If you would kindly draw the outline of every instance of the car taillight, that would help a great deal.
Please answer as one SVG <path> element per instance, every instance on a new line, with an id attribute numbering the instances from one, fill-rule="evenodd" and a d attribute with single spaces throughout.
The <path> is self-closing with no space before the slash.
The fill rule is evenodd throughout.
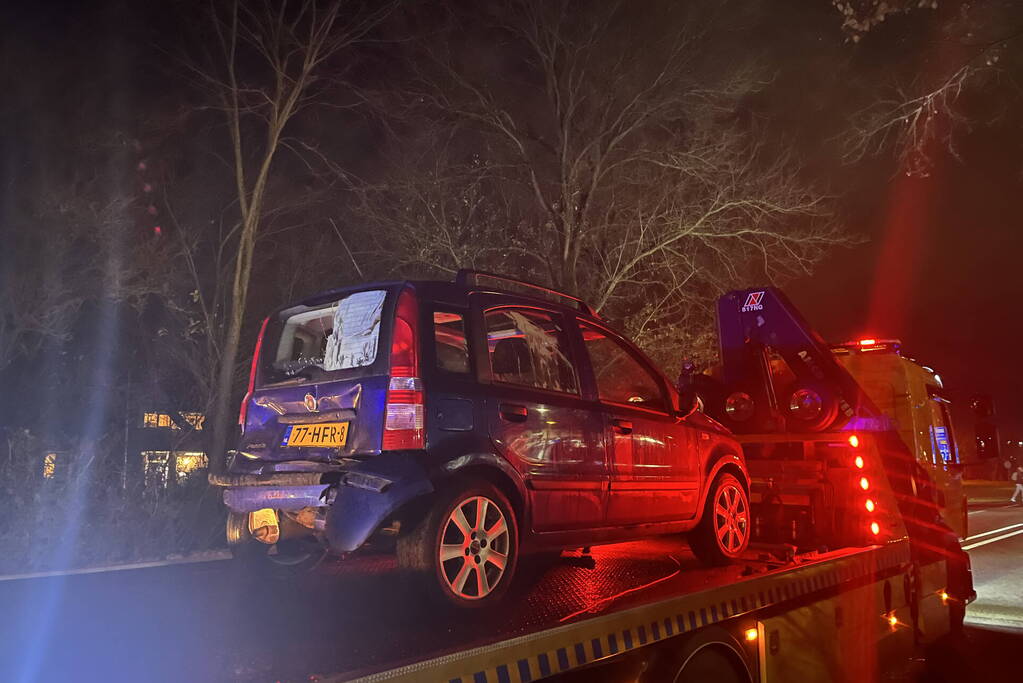
<path id="1" fill-rule="evenodd" d="M 250 368 L 250 375 L 247 390 L 240 407 L 238 422 L 242 434 L 244 434 L 248 407 L 250 401 L 253 395 L 256 376 L 263 340 L 268 323 L 270 317 L 266 317 L 263 321 L 258 335 Z"/>
<path id="2" fill-rule="evenodd" d="M 395 316 L 390 358 L 390 372 L 385 411 L 384 429 L 381 450 L 419 449 L 424 447 L 424 399 L 421 380 L 418 376 L 417 334 L 418 330 L 418 304 L 412 290 L 405 289 L 399 297 Z"/>

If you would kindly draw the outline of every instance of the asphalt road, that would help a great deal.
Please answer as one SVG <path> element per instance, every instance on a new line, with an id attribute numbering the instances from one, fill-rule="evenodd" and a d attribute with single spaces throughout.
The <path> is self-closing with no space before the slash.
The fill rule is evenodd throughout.
<path id="1" fill-rule="evenodd" d="M 970 552 L 977 600 L 967 608 L 967 623 L 971 625 L 1023 629 L 1023 506 L 997 504 L 971 510 L 969 514 L 969 536 L 963 545 Z M 1023 670 L 1019 677 L 1023 681 Z"/>
<path id="2" fill-rule="evenodd" d="M 1002 500 L 1009 495 L 991 495 L 989 490 L 984 497 L 985 503 L 971 506 L 969 514 L 969 536 L 963 544 L 970 554 L 977 600 L 967 608 L 965 639 L 943 643 L 929 654 L 929 660 L 918 683 L 958 683 L 973 682 L 996 683 L 1023 680 L 1023 507 L 1006 505 Z"/>
<path id="3" fill-rule="evenodd" d="M 516 597 L 500 609 L 471 616 L 441 613 L 423 602 L 386 556 L 366 557 L 326 567 L 304 583 L 281 583 L 253 577 L 224 561 L 0 583 L 0 681 L 22 683 L 41 681 L 218 681 L 241 683 L 315 680 L 316 675 L 361 670 L 481 643 L 484 638 L 508 637 L 683 590 L 697 590 L 738 578 L 736 567 L 700 571 L 682 541 L 664 539 L 595 549 L 592 557 L 568 557 L 555 565 L 524 571 Z M 1023 508 L 990 506 L 971 511 L 971 553 L 978 599 L 968 610 L 967 638 L 934 651 L 916 679 L 921 683 L 1023 680 L 1023 532 Z"/>

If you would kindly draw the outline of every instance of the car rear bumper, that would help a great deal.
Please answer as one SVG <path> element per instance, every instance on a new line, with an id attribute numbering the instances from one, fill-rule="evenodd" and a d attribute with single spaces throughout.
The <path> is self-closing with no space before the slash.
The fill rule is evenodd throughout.
<path id="1" fill-rule="evenodd" d="M 298 510 L 309 507 L 327 508 L 323 530 L 326 541 L 335 552 L 351 552 L 361 547 L 378 528 L 410 501 L 433 491 L 433 484 L 415 455 L 406 453 L 389 453 L 348 465 L 344 469 L 327 474 L 320 472 L 293 472 L 270 474 L 243 474 L 209 475 L 210 484 L 224 488 L 223 497 L 226 506 L 234 512 L 246 513 L 265 508 L 281 510 Z"/>

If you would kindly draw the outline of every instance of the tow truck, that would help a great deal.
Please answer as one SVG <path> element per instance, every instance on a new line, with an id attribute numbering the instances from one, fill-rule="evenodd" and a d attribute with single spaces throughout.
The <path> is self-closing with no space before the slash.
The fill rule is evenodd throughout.
<path id="1" fill-rule="evenodd" d="M 743 446 L 751 477 L 753 544 L 738 564 L 705 569 L 652 540 L 638 553 L 665 566 L 663 575 L 639 581 L 638 572 L 621 571 L 615 546 L 583 550 L 573 561 L 588 559 L 593 577 L 615 574 L 621 590 L 572 612 L 548 606 L 521 618 L 514 607 L 490 630 L 460 618 L 452 627 L 382 644 L 387 653 L 353 659 L 349 670 L 321 679 L 340 681 L 430 681 L 504 683 L 542 680 L 719 681 L 747 682 L 878 680 L 906 667 L 924 648 L 959 633 L 967 603 L 974 598 L 968 555 L 960 548 L 958 534 L 942 519 L 937 481 L 900 434 L 899 425 L 849 371 L 845 362 L 806 322 L 780 290 L 767 287 L 727 293 L 718 300 L 720 365 L 711 373 L 684 372 L 679 385 L 700 395 L 706 413 L 733 429 Z M 519 589 L 522 603 L 536 604 L 539 584 Z"/>

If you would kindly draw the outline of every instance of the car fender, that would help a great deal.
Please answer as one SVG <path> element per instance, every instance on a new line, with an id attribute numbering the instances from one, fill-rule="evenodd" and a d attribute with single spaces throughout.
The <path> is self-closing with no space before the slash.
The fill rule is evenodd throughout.
<path id="1" fill-rule="evenodd" d="M 521 475 L 506 459 L 492 452 L 483 451 L 470 453 L 448 460 L 441 464 L 439 468 L 438 481 L 462 473 L 478 468 L 485 468 L 498 471 L 503 475 L 502 479 L 509 481 L 521 506 L 519 512 L 521 517 L 528 517 L 528 502 L 527 491 Z M 520 519 L 520 528 L 528 528 L 528 519 Z"/>
<path id="2" fill-rule="evenodd" d="M 351 552 L 362 546 L 382 523 L 410 501 L 433 492 L 434 485 L 416 454 L 396 452 L 381 455 L 357 463 L 347 468 L 341 475 L 340 480 L 325 493 L 330 505 L 325 522 L 325 538 L 335 552 Z"/>
<path id="3" fill-rule="evenodd" d="M 748 496 L 750 488 L 750 481 L 744 458 L 740 455 L 741 449 L 738 443 L 727 441 L 716 443 L 706 458 L 704 485 L 701 492 L 701 496 L 698 509 L 702 511 L 709 493 L 710 485 L 721 470 L 727 466 L 732 465 L 736 466 L 741 473 L 740 480 L 745 487 Z"/>

